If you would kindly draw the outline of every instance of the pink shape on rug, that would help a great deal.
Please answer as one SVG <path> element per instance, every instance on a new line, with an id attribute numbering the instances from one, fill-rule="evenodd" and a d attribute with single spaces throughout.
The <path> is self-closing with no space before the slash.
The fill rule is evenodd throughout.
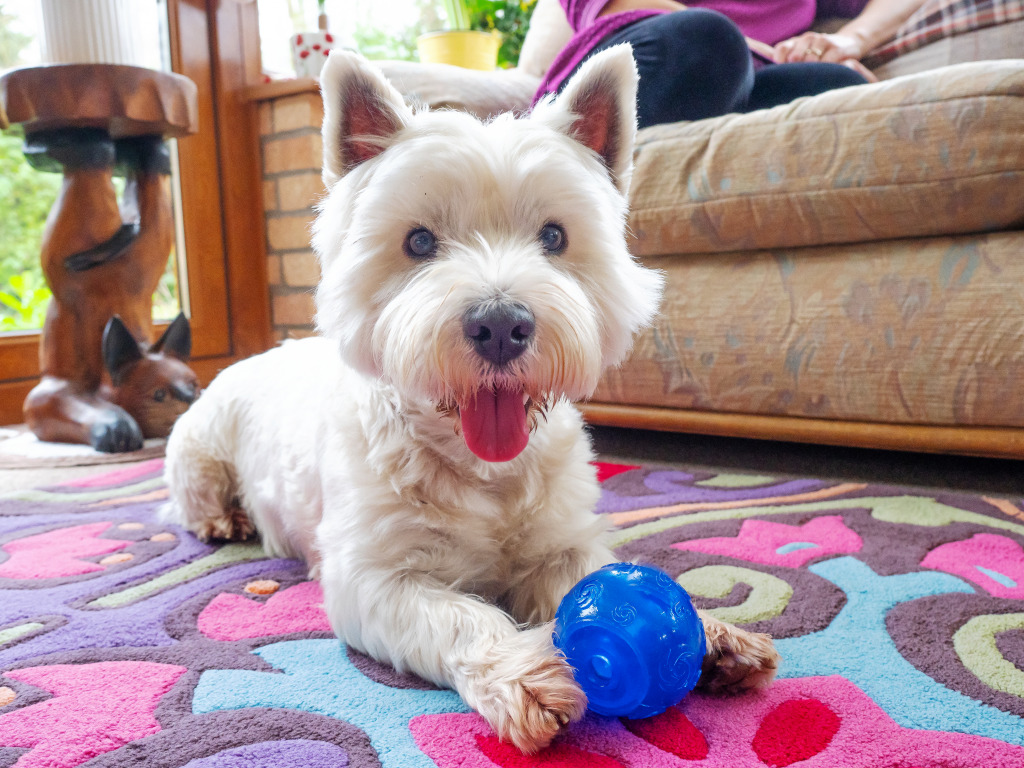
<path id="1" fill-rule="evenodd" d="M 99 522 L 60 529 L 11 541 L 3 545 L 2 549 L 10 555 L 9 559 L 0 564 L 0 577 L 14 579 L 43 579 L 78 575 L 105 570 L 105 566 L 80 559 L 110 553 L 124 548 L 135 542 L 125 540 L 96 538 L 111 526 L 112 522 Z"/>
<path id="2" fill-rule="evenodd" d="M 952 732 L 928 731 L 900 727 L 855 684 L 839 676 L 778 680 L 765 692 L 725 698 L 691 693 L 676 709 L 647 720 L 640 731 L 650 742 L 627 729 L 619 720 L 591 714 L 571 727 L 555 744 L 612 759 L 629 768 L 731 768 L 752 766 L 800 764 L 812 768 L 881 768 L 885 766 L 942 766 L 948 768 L 1004 767 L 1024 765 L 1024 748 L 984 737 Z M 494 737 L 493 732 L 478 714 L 421 715 L 409 723 L 418 747 L 442 768 L 493 768 L 494 764 L 482 751 L 480 738 Z M 672 742 L 671 730 L 683 719 L 689 721 L 707 741 L 707 755 L 683 758 L 655 746 Z M 545 765 L 525 758 L 516 767 Z M 811 730 L 799 725 L 812 723 Z"/>
<path id="3" fill-rule="evenodd" d="M 230 592 L 219 594 L 202 610 L 197 619 L 197 625 L 202 634 L 214 640 L 229 641 L 308 631 L 332 631 L 323 609 L 323 595 L 321 585 L 316 582 L 303 582 L 273 595 L 265 603 Z"/>
<path id="4" fill-rule="evenodd" d="M 1024 546 L 1005 536 L 983 533 L 974 535 L 970 539 L 944 544 L 933 549 L 921 562 L 922 567 L 943 571 L 960 577 L 979 585 L 994 596 L 1011 599 L 1024 599 Z"/>
<path id="5" fill-rule="evenodd" d="M 30 748 L 16 763 L 17 768 L 71 768 L 104 753 L 117 749 L 130 742 L 158 732 L 162 727 L 153 715 L 158 702 L 187 670 L 183 667 L 156 663 L 120 661 L 77 665 L 42 666 L 5 672 L 7 677 L 38 687 L 53 694 L 53 698 L 0 716 L 0 746 Z"/>
<path id="6" fill-rule="evenodd" d="M 815 518 L 802 525 L 795 526 L 759 520 L 745 520 L 737 537 L 718 537 L 685 541 L 673 544 L 673 548 L 728 556 L 757 563 L 795 568 L 804 566 L 808 561 L 828 555 L 845 554 L 861 551 L 863 543 L 859 535 L 845 525 L 841 516 L 825 516 Z"/>
<path id="7" fill-rule="evenodd" d="M 81 479 L 75 479 L 59 484 L 59 487 L 90 488 L 122 484 L 162 469 L 164 458 L 155 458 L 126 468 Z"/>

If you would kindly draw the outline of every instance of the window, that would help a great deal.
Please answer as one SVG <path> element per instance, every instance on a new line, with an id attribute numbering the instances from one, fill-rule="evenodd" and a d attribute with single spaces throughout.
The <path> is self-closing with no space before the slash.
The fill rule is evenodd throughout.
<path id="1" fill-rule="evenodd" d="M 39 173 L 30 167 L 22 152 L 24 135 L 20 128 L 13 127 L 0 132 L 0 229 L 5 235 L 0 241 L 0 331 L 40 329 L 50 294 L 39 267 L 39 245 L 47 214 L 59 191 L 60 179 L 58 175 Z M 41 60 L 37 33 L 36 4 L 33 0 L 0 0 L 0 70 L 38 64 Z"/>
<path id="2" fill-rule="evenodd" d="M 41 329 L 51 295 L 38 258 L 47 216 L 62 184 L 59 173 L 35 170 L 22 153 L 24 130 L 19 126 L 13 126 L 0 133 L 0 229 L 6 235 L 0 242 L 0 332 L 35 331 Z M 41 64 L 47 31 L 52 49 L 47 58 L 64 61 L 97 54 L 87 36 L 78 34 L 73 16 L 62 7 L 62 16 L 68 16 L 74 37 L 51 21 L 48 26 L 42 15 L 39 0 L 0 0 L 0 70 Z M 131 60 L 139 65 L 166 70 L 170 69 L 166 5 L 158 0 L 138 0 L 130 6 L 132 13 L 119 20 L 129 29 L 133 30 Z M 182 252 L 180 197 L 177 168 L 177 146 L 172 140 L 169 144 L 172 171 L 170 187 L 174 208 L 177 238 L 154 296 L 153 315 L 156 321 L 171 320 L 186 303 L 180 300 L 178 286 L 188 284 L 179 274 L 187 263 L 180 256 Z M 124 188 L 124 178 L 115 177 L 115 187 L 120 198 Z"/>
<path id="3" fill-rule="evenodd" d="M 199 133 L 177 141 L 177 160 L 180 195 L 177 255 L 187 267 L 187 280 L 182 280 L 181 294 L 186 294 L 193 334 L 193 356 L 190 364 L 204 383 L 233 361 L 266 350 L 271 342 L 263 228 L 253 225 L 262 210 L 256 109 L 244 91 L 259 80 L 259 46 L 256 3 L 247 1 L 210 3 L 200 0 L 159 0 L 159 18 L 167 31 L 163 36 L 173 70 L 190 78 L 198 88 Z M 32 332 L 0 333 L 0 424 L 19 423 L 23 399 L 39 379 L 39 335 Z M 0 0 L 9 13 L 15 0 Z M 43 0 L 63 4 L 67 0 Z M 29 7 L 33 0 L 22 0 Z"/>
<path id="4" fill-rule="evenodd" d="M 322 6 L 328 21 L 328 31 L 337 36 L 342 45 L 355 48 L 369 59 L 417 60 L 416 39 L 423 32 L 439 29 L 444 25 L 440 0 L 326 0 Z M 294 77 L 295 69 L 291 56 L 291 39 L 293 35 L 317 30 L 321 5 L 315 0 L 259 0 L 259 24 L 263 69 L 272 77 Z"/>

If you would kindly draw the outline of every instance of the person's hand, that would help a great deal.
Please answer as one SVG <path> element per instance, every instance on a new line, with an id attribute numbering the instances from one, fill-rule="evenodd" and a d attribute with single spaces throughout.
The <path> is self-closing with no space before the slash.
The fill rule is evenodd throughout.
<path id="1" fill-rule="evenodd" d="M 866 67 L 857 59 L 850 58 L 842 60 L 839 63 L 852 69 L 860 74 L 870 83 L 878 82 L 878 77 Z"/>
<path id="2" fill-rule="evenodd" d="M 776 63 L 821 61 L 842 64 L 855 70 L 870 82 L 877 82 L 877 77 L 859 61 L 864 52 L 860 39 L 852 35 L 828 34 L 810 31 L 776 44 L 774 48 Z"/>
<path id="3" fill-rule="evenodd" d="M 830 34 L 809 31 L 775 44 L 776 63 L 812 61 L 838 62 L 848 59 L 860 59 L 864 54 L 859 38 L 852 35 Z"/>

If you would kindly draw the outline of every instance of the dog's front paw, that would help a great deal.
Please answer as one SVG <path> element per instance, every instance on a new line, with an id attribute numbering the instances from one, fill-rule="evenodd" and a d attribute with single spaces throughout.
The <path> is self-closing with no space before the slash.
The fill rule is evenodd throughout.
<path id="1" fill-rule="evenodd" d="M 511 648 L 501 647 L 494 649 L 489 662 L 481 668 L 470 684 L 473 694 L 471 703 L 491 726 L 502 740 L 510 742 L 525 753 L 533 753 L 547 746 L 564 725 L 582 718 L 586 709 L 586 696 L 573 678 L 571 668 L 553 649 L 549 633 L 537 643 L 532 637 L 526 644 L 520 641 L 538 630 L 529 630 L 518 635 Z"/>
<path id="2" fill-rule="evenodd" d="M 711 692 L 734 693 L 763 688 L 769 685 L 774 678 L 779 664 L 780 658 L 769 635 L 749 632 L 702 614 L 707 641 L 707 650 L 698 687 Z"/>
<path id="3" fill-rule="evenodd" d="M 245 541 L 252 538 L 256 535 L 256 529 L 246 513 L 240 506 L 233 504 L 220 516 L 202 519 L 189 525 L 194 534 L 203 542 L 214 540 Z"/>

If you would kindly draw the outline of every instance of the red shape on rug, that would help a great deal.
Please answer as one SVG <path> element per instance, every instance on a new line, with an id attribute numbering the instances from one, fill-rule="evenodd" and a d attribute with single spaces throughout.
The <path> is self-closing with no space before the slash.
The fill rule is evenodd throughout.
<path id="1" fill-rule="evenodd" d="M 622 763 L 604 755 L 583 750 L 565 743 L 556 743 L 533 755 L 527 755 L 513 745 L 501 741 L 495 736 L 476 735 L 476 742 L 481 752 L 493 763 L 501 768 L 625 768 Z"/>
<path id="2" fill-rule="evenodd" d="M 623 719 L 622 723 L 630 732 L 661 750 L 687 760 L 704 760 L 709 754 L 708 744 L 704 736 L 700 731 L 678 707 L 672 707 L 657 716 L 637 720 Z"/>
<path id="3" fill-rule="evenodd" d="M 602 462 L 592 462 L 597 469 L 597 480 L 602 483 L 606 480 L 614 476 L 622 473 L 641 468 L 637 465 L 630 465 Z"/>
<path id="4" fill-rule="evenodd" d="M 215 597 L 198 616 L 197 625 L 203 635 L 218 641 L 230 641 L 309 631 L 332 631 L 322 607 L 323 599 L 322 588 L 318 582 L 303 582 L 273 595 L 265 603 L 233 593 L 223 593 Z"/>
<path id="5" fill-rule="evenodd" d="M 130 742 L 161 731 L 161 724 L 153 717 L 158 702 L 187 670 L 183 667 L 156 663 L 120 661 L 88 664 L 44 666 L 7 671 L 6 676 L 53 693 L 52 698 L 0 716 L 0 745 L 32 749 L 17 761 L 18 768 L 71 768 L 104 753 L 115 750 Z"/>
<path id="6" fill-rule="evenodd" d="M 838 731 L 841 723 L 839 716 L 829 707 L 815 699 L 783 701 L 764 717 L 752 741 L 752 747 L 759 758 L 771 768 L 783 768 L 799 761 L 808 759 L 824 750 Z"/>
<path id="7" fill-rule="evenodd" d="M 2 549 L 10 555 L 10 559 L 0 565 L 0 577 L 15 579 L 41 579 L 71 576 L 106 570 L 103 565 L 80 559 L 114 552 L 130 545 L 133 541 L 97 538 L 111 526 L 112 522 L 98 522 L 89 524 L 63 528 L 11 541 L 3 545 Z"/>

